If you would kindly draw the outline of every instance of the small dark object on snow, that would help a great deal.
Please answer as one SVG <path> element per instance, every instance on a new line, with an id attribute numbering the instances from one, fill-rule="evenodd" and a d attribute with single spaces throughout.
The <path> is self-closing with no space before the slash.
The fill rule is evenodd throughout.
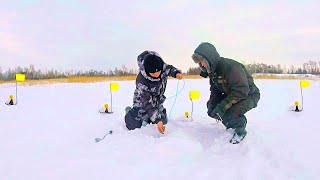
<path id="1" fill-rule="evenodd" d="M 9 106 L 14 105 L 17 105 L 15 104 L 14 104 L 13 99 L 9 100 L 11 101 L 4 103 Z"/>
<path id="2" fill-rule="evenodd" d="M 108 135 L 112 135 L 113 131 L 111 129 L 108 134 L 104 135 L 104 137 L 102 138 L 95 138 L 96 143 L 97 142 L 100 142 L 102 140 Z"/>
<path id="3" fill-rule="evenodd" d="M 13 100 L 12 98 L 9 103 L 9 105 L 14 105 Z"/>
<path id="4" fill-rule="evenodd" d="M 100 113 L 107 114 L 112 114 L 114 112 L 108 112 L 110 111 L 106 108 L 105 110 L 99 110 Z"/>

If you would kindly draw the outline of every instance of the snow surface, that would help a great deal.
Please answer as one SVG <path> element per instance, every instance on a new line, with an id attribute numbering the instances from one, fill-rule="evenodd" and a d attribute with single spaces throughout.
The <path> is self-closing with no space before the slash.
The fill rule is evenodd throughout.
<path id="1" fill-rule="evenodd" d="M 159 135 L 154 124 L 132 131 L 127 131 L 124 124 L 124 107 L 132 105 L 132 97 L 135 86 L 134 81 L 120 81 L 120 90 L 114 93 L 113 114 L 104 114 L 98 113 L 105 103 L 110 103 L 109 82 L 81 84 L 61 84 L 26 86 L 19 86 L 19 104 L 15 106 L 8 106 L 4 104 L 10 94 L 15 94 L 15 88 L 13 84 L 0 85 L 0 98 L 3 102 L 0 106 L 0 180 L 18 180 L 22 179 L 43 180 L 59 180 L 128 179 L 132 180 L 139 179 L 249 179 L 282 179 L 320 179 L 319 165 L 320 159 L 319 131 L 320 127 L 319 117 L 320 83 L 313 80 L 309 89 L 303 89 L 304 99 L 304 111 L 297 113 L 290 110 L 295 101 L 300 99 L 299 80 L 255 80 L 261 91 L 261 98 L 258 107 L 247 113 L 248 123 L 248 134 L 246 138 L 241 144 L 233 145 L 228 142 L 232 135 L 232 131 L 226 131 L 223 125 L 206 116 L 206 102 L 209 97 L 209 84 L 207 79 L 200 80 L 186 80 L 186 86 L 178 97 L 164 135 Z M 193 121 L 184 117 L 184 111 L 191 111 L 191 103 L 188 97 L 188 91 L 194 89 L 201 91 L 201 98 L 194 102 L 195 107 Z M 166 92 L 167 97 L 174 95 L 178 80 L 170 80 Z M 106 137 L 103 141 L 96 143 L 94 139 L 103 135 L 113 129 L 113 134 Z M 165 104 L 169 112 L 175 99 L 168 99 Z M 183 84 L 181 80 L 180 89 Z"/>

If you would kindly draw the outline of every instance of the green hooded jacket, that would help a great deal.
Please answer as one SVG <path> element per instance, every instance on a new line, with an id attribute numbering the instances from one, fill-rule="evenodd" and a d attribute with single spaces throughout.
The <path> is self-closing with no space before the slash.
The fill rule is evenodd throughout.
<path id="1" fill-rule="evenodd" d="M 254 104 L 253 107 L 256 107 L 258 102 L 260 98 L 260 91 L 254 83 L 252 76 L 248 73 L 244 65 L 238 62 L 231 59 L 221 57 L 214 46 L 209 43 L 201 43 L 196 49 L 194 53 L 201 59 L 201 56 L 209 66 L 208 68 L 201 67 L 202 71 L 202 76 L 206 77 L 209 76 L 210 80 L 210 86 L 211 94 L 210 99 L 208 102 L 208 108 L 217 106 L 221 108 L 226 111 L 234 104 L 250 96 L 253 100 Z M 201 61 L 193 58 L 196 63 L 200 63 Z"/>

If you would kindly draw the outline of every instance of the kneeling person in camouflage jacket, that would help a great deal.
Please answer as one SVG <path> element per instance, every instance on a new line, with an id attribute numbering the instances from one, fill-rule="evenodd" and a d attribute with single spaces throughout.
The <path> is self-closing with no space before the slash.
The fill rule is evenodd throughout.
<path id="1" fill-rule="evenodd" d="M 153 51 L 145 51 L 139 55 L 137 59 L 140 71 L 136 79 L 136 88 L 134 92 L 133 107 L 127 107 L 126 110 L 125 120 L 126 126 L 129 130 L 133 130 L 136 128 L 141 128 L 142 124 L 150 123 L 157 124 L 159 132 L 163 134 L 165 130 L 165 124 L 167 124 L 167 116 L 166 109 L 162 106 L 166 98 L 164 95 L 166 88 L 168 75 L 180 80 L 182 77 L 181 71 L 177 69 L 171 65 L 166 64 L 159 55 L 159 54 Z"/>

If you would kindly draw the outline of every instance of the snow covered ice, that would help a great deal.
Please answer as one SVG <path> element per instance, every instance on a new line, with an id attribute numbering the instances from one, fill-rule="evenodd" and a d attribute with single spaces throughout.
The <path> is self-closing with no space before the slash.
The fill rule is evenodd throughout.
<path id="1" fill-rule="evenodd" d="M 109 82 L 78 84 L 60 84 L 25 86 L 19 86 L 19 104 L 15 106 L 8 106 L 4 104 L 10 94 L 14 94 L 15 90 L 14 84 L 8 84 L 0 85 L 0 98 L 2 102 L 0 106 L 0 180 L 36 179 L 43 180 L 58 180 L 128 179 L 132 180 L 139 179 L 250 179 L 282 179 L 320 179 L 319 165 L 320 157 L 319 133 L 320 125 L 319 119 L 320 83 L 313 80 L 309 89 L 303 89 L 304 99 L 304 111 L 296 113 L 289 110 L 297 99 L 301 104 L 299 80 L 254 80 L 261 91 L 261 99 L 257 107 L 246 114 L 248 119 L 248 134 L 242 143 L 236 145 L 230 144 L 229 139 L 233 136 L 232 131 L 226 131 L 223 125 L 208 117 L 206 113 L 206 103 L 209 97 L 209 83 L 207 78 L 199 80 L 186 80 L 186 86 L 178 97 L 167 126 L 165 135 L 160 135 L 153 124 L 134 131 L 127 131 L 124 122 L 125 106 L 132 106 L 132 99 L 135 86 L 134 81 L 119 81 L 120 90 L 113 93 L 113 114 L 102 114 L 98 112 L 106 102 L 110 104 Z M 193 121 L 184 117 L 184 113 L 191 110 L 191 103 L 187 92 L 194 89 L 199 90 L 202 98 L 194 102 L 194 108 Z M 169 80 L 166 93 L 167 97 L 174 95 L 176 91 L 177 80 Z M 165 104 L 168 114 L 175 99 L 168 99 Z M 96 144 L 95 138 L 101 138 L 111 130 L 114 132 Z"/>

